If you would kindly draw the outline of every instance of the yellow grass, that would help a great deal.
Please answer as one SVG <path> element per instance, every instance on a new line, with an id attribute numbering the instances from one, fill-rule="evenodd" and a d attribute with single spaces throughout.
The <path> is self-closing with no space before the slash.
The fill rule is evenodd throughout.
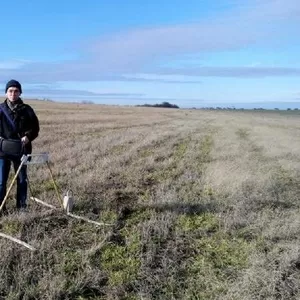
<path id="1" fill-rule="evenodd" d="M 28 299 L 299 299 L 300 262 L 299 253 L 299 171 L 300 129 L 298 112 L 218 111 L 184 110 L 140 107 L 123 107 L 103 105 L 54 103 L 43 101 L 27 101 L 34 107 L 40 120 L 41 132 L 34 144 L 34 153 L 49 152 L 53 172 L 61 192 L 72 189 L 75 199 L 75 214 L 85 216 L 97 222 L 113 223 L 115 226 L 100 228 L 79 220 L 71 219 L 59 212 L 49 210 L 29 201 L 29 211 L 25 214 L 13 213 L 14 200 L 10 198 L 8 203 L 11 214 L 0 218 L 1 231 L 23 240 L 38 249 L 34 255 L 4 239 L 0 240 L 1 257 L 0 284 L 0 296 L 9 299 L 23 298 Z M 46 167 L 31 165 L 29 169 L 30 186 L 33 196 L 55 205 L 59 205 Z"/>

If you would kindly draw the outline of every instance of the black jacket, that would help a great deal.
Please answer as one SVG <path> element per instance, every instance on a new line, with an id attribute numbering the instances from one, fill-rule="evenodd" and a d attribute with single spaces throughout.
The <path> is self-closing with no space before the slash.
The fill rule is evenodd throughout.
<path id="1" fill-rule="evenodd" d="M 20 139 L 26 135 L 30 141 L 25 146 L 25 154 L 29 154 L 32 153 L 32 146 L 31 142 L 38 137 L 39 132 L 40 128 L 39 125 L 39 121 L 34 111 L 29 104 L 25 104 L 20 98 L 17 103 L 19 103 L 13 111 L 8 107 L 7 100 L 0 104 L 1 107 L 0 112 L 0 136 L 6 139 Z M 12 125 L 5 115 L 2 110 L 6 112 L 14 123 L 17 130 L 14 130 Z M 0 151 L 0 157 L 4 156 Z"/>

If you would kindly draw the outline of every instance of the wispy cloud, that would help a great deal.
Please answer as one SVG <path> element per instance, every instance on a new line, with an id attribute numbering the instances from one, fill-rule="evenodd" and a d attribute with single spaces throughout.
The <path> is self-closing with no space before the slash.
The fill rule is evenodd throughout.
<path id="1" fill-rule="evenodd" d="M 74 64 L 59 63 L 55 64 L 47 64 L 39 63 L 31 64 L 15 70 L 7 69 L 0 71 L 0 82 L 4 83 L 11 78 L 17 78 L 21 81 L 31 84 L 36 83 L 44 83 L 45 88 L 50 84 L 60 81 L 112 81 L 135 82 L 175 84 L 174 83 L 186 84 L 203 83 L 199 80 L 179 79 L 172 79 L 170 75 L 165 76 L 162 74 L 146 74 L 152 76 L 145 76 L 138 73 L 126 74 L 103 74 L 106 72 L 98 72 L 92 69 L 96 66 L 83 65 L 79 62 Z"/>
<path id="2" fill-rule="evenodd" d="M 132 78 L 121 76 L 125 74 L 147 73 L 168 74 L 189 74 L 194 73 L 198 76 L 232 76 L 250 77 L 299 75 L 299 70 L 295 69 L 241 68 L 231 69 L 219 68 L 211 68 L 184 70 L 169 69 L 168 71 L 160 68 L 160 61 L 175 59 L 182 54 L 197 54 L 201 53 L 236 49 L 240 49 L 252 45 L 266 45 L 274 43 L 281 37 L 285 37 L 287 30 L 292 30 L 285 22 L 300 22 L 300 0 L 274 0 L 256 1 L 247 1 L 248 4 L 214 18 L 203 20 L 197 23 L 134 29 L 120 32 L 85 42 L 74 50 L 81 52 L 81 58 L 77 60 L 53 63 L 29 63 L 16 70 L 9 68 L 0 68 L 0 82 L 15 77 L 27 82 L 81 81 L 102 80 L 129 80 L 144 81 L 157 79 Z M 295 40 L 299 40 L 298 35 L 294 35 Z"/>
<path id="3" fill-rule="evenodd" d="M 172 83 L 189 84 L 193 84 L 197 83 L 198 84 L 203 82 L 199 80 L 190 80 L 186 78 L 183 76 L 171 74 L 152 74 L 142 73 L 138 73 L 136 74 L 132 74 L 126 75 L 126 74 L 120 77 L 115 76 L 114 75 L 113 80 L 118 80 L 122 81 L 139 82 L 147 82 L 168 83 Z"/>
<path id="4" fill-rule="evenodd" d="M 121 71 L 133 71 L 142 66 L 149 67 L 149 63 L 158 62 L 163 57 L 177 56 L 181 54 L 238 49 L 257 43 L 264 45 L 272 39 L 277 40 L 279 35 L 286 33 L 282 27 L 286 20 L 300 20 L 300 2 L 295 0 L 280 1 L 272 0 L 274 1 L 255 2 L 251 5 L 234 10 L 217 18 L 189 24 L 179 24 L 175 26 L 169 26 L 149 28 L 135 29 L 113 35 L 97 40 L 85 44 L 82 49 L 96 57 L 99 64 L 100 70 Z"/>
<path id="5" fill-rule="evenodd" d="M 194 68 L 161 68 L 159 71 L 160 74 L 166 74 L 192 76 L 218 77 L 226 77 L 249 78 L 271 77 L 288 76 L 300 76 L 300 68 L 295 68 L 273 67 L 204 67 Z"/>
<path id="6" fill-rule="evenodd" d="M 0 70 L 11 70 L 18 69 L 27 64 L 31 62 L 27 60 L 23 60 L 17 59 L 19 60 L 8 60 L 0 61 Z"/>
<path id="7" fill-rule="evenodd" d="M 36 95 L 40 97 L 45 94 L 48 97 L 55 96 L 70 97 L 75 96 L 82 97 L 80 96 L 95 97 L 103 97 L 107 98 L 112 97 L 121 97 L 125 98 L 130 97 L 141 97 L 145 94 L 139 93 L 98 93 L 84 90 L 68 89 L 59 89 L 49 87 L 45 88 L 34 88 L 26 89 L 25 91 L 26 95 L 32 95 L 30 96 Z"/>

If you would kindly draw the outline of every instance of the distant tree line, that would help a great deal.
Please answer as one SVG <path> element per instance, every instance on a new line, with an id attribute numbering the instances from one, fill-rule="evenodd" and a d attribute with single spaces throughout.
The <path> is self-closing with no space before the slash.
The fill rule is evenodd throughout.
<path id="1" fill-rule="evenodd" d="M 210 110 L 246 110 L 243 108 L 227 107 L 203 107 L 199 109 Z M 247 109 L 248 110 L 270 110 L 272 109 L 268 109 L 257 107 L 259 108 L 255 108 Z M 300 109 L 296 108 L 292 109 L 290 108 L 285 109 L 289 111 L 293 110 L 297 111 Z M 279 108 L 275 108 L 272 110 L 276 110 L 276 111 L 280 110 Z M 192 109 L 196 109 L 198 108 L 192 107 Z"/>
<path id="2" fill-rule="evenodd" d="M 149 104 L 137 105 L 135 106 L 142 107 L 154 107 L 169 108 L 174 108 L 178 109 L 180 107 L 174 104 L 170 104 L 169 102 L 163 102 L 160 104 Z"/>

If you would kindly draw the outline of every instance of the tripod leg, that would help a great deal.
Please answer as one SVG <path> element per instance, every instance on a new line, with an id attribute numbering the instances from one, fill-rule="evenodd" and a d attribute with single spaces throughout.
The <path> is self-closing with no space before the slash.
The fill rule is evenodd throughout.
<path id="1" fill-rule="evenodd" d="M 57 185 L 54 179 L 53 174 L 51 170 L 50 166 L 48 162 L 46 162 L 47 165 L 50 172 L 51 177 L 56 193 L 57 196 L 59 201 L 62 208 L 63 210 L 63 202 L 62 198 L 59 193 Z"/>

